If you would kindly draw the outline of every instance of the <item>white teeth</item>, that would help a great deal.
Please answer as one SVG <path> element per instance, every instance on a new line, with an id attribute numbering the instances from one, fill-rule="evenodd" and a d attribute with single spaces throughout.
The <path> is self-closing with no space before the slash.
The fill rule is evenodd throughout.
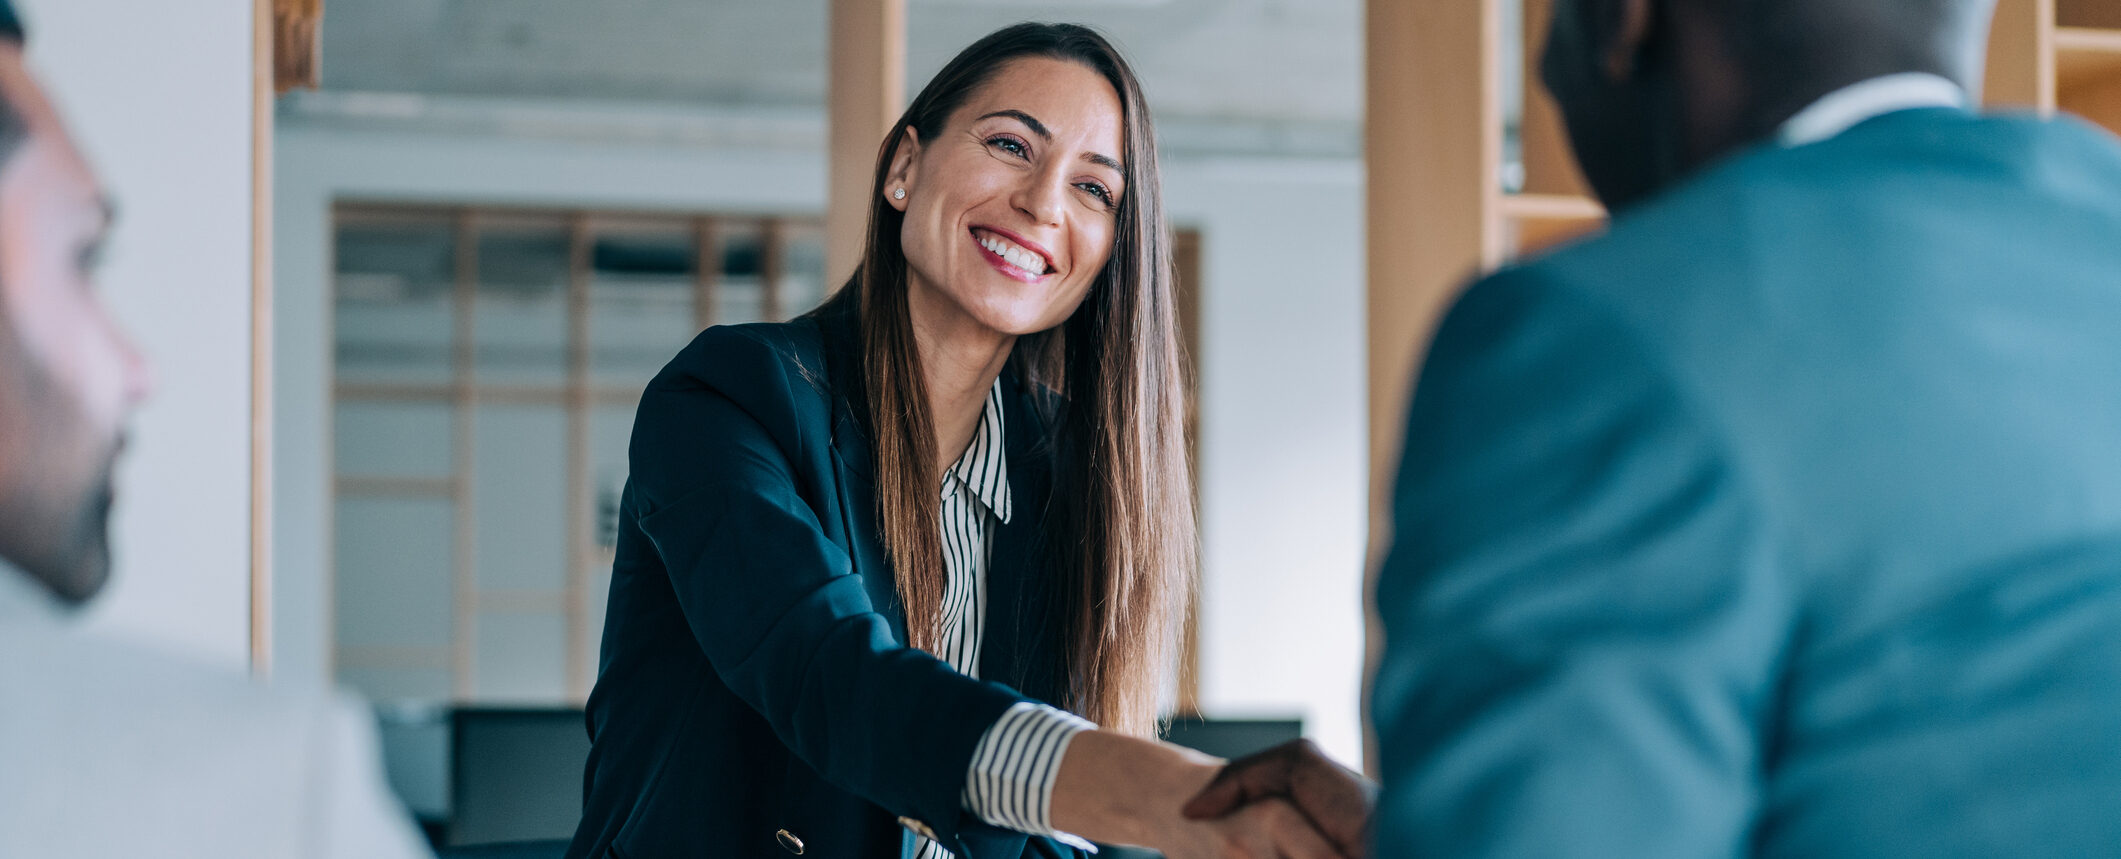
<path id="1" fill-rule="evenodd" d="M 1010 264 L 1036 275 L 1045 273 L 1046 267 L 1043 257 L 997 237 L 989 235 L 980 237 L 978 241 L 982 247 L 1002 258 Z"/>

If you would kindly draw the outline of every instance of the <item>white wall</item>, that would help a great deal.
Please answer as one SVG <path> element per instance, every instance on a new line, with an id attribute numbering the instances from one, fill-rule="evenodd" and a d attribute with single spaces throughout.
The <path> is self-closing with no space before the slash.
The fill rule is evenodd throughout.
<path id="1" fill-rule="evenodd" d="M 1175 220 L 1203 235 L 1202 486 L 1206 572 L 1202 619 L 1204 704 L 1212 716 L 1302 715 L 1315 739 L 1344 760 L 1360 761 L 1359 694 L 1365 455 L 1361 170 L 1356 160 L 1233 159 L 1166 158 L 1167 201 Z M 819 149 L 758 151 L 283 126 L 276 143 L 276 570 L 276 664 L 282 676 L 323 677 L 330 666 L 329 349 L 329 206 L 334 199 L 508 203 L 817 214 L 824 206 L 824 167 Z"/>
<path id="2" fill-rule="evenodd" d="M 611 209 L 807 213 L 822 211 L 824 176 L 819 153 L 718 151 L 644 145 L 595 145 L 551 140 L 283 128 L 275 141 L 275 420 L 274 660 L 277 677 L 308 680 L 328 678 L 331 664 L 331 402 L 330 207 L 335 200 L 570 206 Z"/>
<path id="3" fill-rule="evenodd" d="M 1366 534 L 1366 376 L 1362 170 L 1358 161 L 1173 159 L 1165 161 L 1166 198 L 1175 221 L 1201 229 L 1203 248 L 1200 407 L 1200 472 L 1204 558 L 1201 623 L 1203 708 L 1213 716 L 1302 714 L 1309 735 L 1342 761 L 1362 761 L 1359 701 L 1363 655 L 1362 583 Z"/>
<path id="4" fill-rule="evenodd" d="M 121 215 L 101 282 L 118 318 L 132 331 L 156 372 L 157 389 L 135 423 L 132 444 L 121 469 L 114 535 L 115 579 L 94 605 L 92 624 L 238 665 L 247 663 L 249 641 L 249 488 L 252 6 L 250 0 L 191 0 L 181 3 L 142 3 L 117 0 L 16 0 L 28 30 L 31 62 L 117 203 Z"/>

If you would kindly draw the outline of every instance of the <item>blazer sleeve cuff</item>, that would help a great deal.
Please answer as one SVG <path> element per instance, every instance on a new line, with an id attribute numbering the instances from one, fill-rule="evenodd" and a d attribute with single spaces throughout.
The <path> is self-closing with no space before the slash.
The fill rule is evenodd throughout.
<path id="1" fill-rule="evenodd" d="M 919 706 L 919 719 L 909 721 L 910 735 L 929 749 L 923 765 L 907 774 L 912 778 L 909 807 L 893 812 L 906 818 L 900 822 L 913 832 L 935 841 L 959 856 L 966 855 L 959 840 L 964 829 L 981 823 L 962 806 L 967 776 L 981 740 L 1006 712 L 1027 700 L 1001 684 L 973 681 L 956 674 L 963 687 L 946 689 L 939 683 L 928 691 L 946 693 Z"/>

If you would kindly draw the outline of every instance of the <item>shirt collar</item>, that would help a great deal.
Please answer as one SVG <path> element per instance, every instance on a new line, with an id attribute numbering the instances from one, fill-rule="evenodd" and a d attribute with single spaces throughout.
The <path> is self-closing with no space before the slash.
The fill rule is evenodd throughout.
<path id="1" fill-rule="evenodd" d="M 43 584 L 0 557 L 0 622 L 23 620 L 61 620 L 71 613 L 67 606 L 58 599 Z"/>
<path id="2" fill-rule="evenodd" d="M 1898 111 L 1920 108 L 1968 108 L 1970 100 L 1965 90 L 1951 80 L 1930 73 L 1906 72 L 1875 77 L 1829 93 L 1787 121 L 1778 134 L 1783 146 L 1801 146 L 1830 139 L 1867 120 Z"/>
<path id="3" fill-rule="evenodd" d="M 1002 406 L 1002 386 L 999 377 L 990 390 L 973 437 L 965 452 L 946 474 L 943 489 L 946 495 L 951 489 L 953 482 L 962 485 L 971 491 L 1001 523 L 1007 524 L 1011 517 L 1011 497 L 1007 472 L 1004 410 Z"/>

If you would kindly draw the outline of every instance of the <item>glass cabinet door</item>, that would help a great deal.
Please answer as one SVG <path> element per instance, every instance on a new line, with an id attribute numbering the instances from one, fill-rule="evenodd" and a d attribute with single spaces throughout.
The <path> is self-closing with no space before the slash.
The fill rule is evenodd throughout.
<path id="1" fill-rule="evenodd" d="M 579 703 L 594 680 L 633 417 L 645 385 L 706 325 L 783 319 L 811 309 L 824 297 L 822 230 L 815 222 L 776 218 L 342 206 L 337 213 L 335 278 L 336 660 L 339 677 L 377 700 L 435 700 L 495 704 Z"/>

